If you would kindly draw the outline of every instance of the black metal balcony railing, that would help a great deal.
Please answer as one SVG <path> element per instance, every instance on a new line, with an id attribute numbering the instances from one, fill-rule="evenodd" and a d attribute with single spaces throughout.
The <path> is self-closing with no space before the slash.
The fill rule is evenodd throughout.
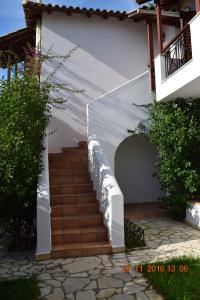
<path id="1" fill-rule="evenodd" d="M 192 59 L 192 50 L 191 43 L 190 26 L 188 25 L 183 28 L 183 29 L 163 50 L 163 54 L 165 58 L 165 74 L 166 78 L 168 77 L 185 64 Z"/>

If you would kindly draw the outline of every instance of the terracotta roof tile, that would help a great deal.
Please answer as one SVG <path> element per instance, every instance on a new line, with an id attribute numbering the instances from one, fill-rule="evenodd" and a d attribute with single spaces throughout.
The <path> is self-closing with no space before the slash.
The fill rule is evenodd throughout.
<path id="1" fill-rule="evenodd" d="M 118 19 L 122 20 L 129 17 L 126 11 L 121 12 L 121 11 L 108 10 L 102 9 L 104 10 L 98 9 L 88 8 L 82 7 L 84 8 L 62 5 L 62 6 L 55 4 L 57 5 L 49 4 L 43 4 L 25 0 L 23 3 L 24 10 L 27 26 L 34 26 L 37 19 L 37 18 L 41 16 L 44 11 L 50 13 L 53 11 L 64 12 L 69 15 L 73 13 L 77 13 L 85 15 L 89 17 L 92 15 L 98 15 L 103 17 L 104 18 L 111 17 L 109 16 L 120 18 Z"/>

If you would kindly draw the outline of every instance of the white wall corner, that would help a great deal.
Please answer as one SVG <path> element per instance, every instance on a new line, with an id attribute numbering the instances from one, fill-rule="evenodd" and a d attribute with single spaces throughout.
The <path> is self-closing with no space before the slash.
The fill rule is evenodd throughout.
<path id="1" fill-rule="evenodd" d="M 51 221 L 50 217 L 51 211 L 50 203 L 49 180 L 49 176 L 48 153 L 48 138 L 46 135 L 44 138 L 44 145 L 45 149 L 43 152 L 43 162 L 44 168 L 42 173 L 39 177 L 38 179 L 37 200 L 37 241 L 36 256 L 47 254 L 50 254 L 51 250 Z"/>
<path id="2" fill-rule="evenodd" d="M 188 202 L 188 208 L 186 210 L 186 222 L 192 226 L 192 227 L 196 227 L 195 228 L 200 230 L 200 203 L 198 202 Z"/>

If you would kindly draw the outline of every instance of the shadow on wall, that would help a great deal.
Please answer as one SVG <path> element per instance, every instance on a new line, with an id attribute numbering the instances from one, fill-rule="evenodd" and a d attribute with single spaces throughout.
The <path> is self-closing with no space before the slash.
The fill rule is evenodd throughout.
<path id="1" fill-rule="evenodd" d="M 45 48 L 51 41 L 55 41 L 55 48 L 59 47 L 59 51 L 63 52 L 63 50 L 72 45 L 80 45 L 83 52 L 83 57 L 87 53 L 92 64 L 96 61 L 108 67 L 113 73 L 118 74 L 128 80 L 141 73 L 146 69 L 147 61 L 147 54 L 146 50 L 147 46 L 146 33 L 145 25 L 141 23 L 135 24 L 133 25 L 132 20 L 125 20 L 121 22 L 116 18 L 110 18 L 105 21 L 105 20 L 97 16 L 93 16 L 89 19 L 83 16 L 77 14 L 67 18 L 63 13 L 54 13 L 43 18 L 43 35 L 48 36 L 49 37 L 48 41 L 44 40 Z M 102 77 L 102 73 L 97 69 L 92 68 L 95 77 Z M 113 81 L 114 76 L 108 76 L 108 81 Z M 82 65 L 85 69 L 86 64 L 82 62 Z M 106 72 L 108 75 L 110 72 Z"/>
<path id="2" fill-rule="evenodd" d="M 121 142 L 125 140 L 129 136 L 128 129 L 135 129 L 141 121 L 148 120 L 149 116 L 149 113 L 147 109 L 143 107 L 137 107 L 133 106 L 133 103 L 142 104 L 146 104 L 152 102 L 152 96 L 149 91 L 149 80 L 148 71 L 120 87 L 97 99 L 88 105 L 88 137 L 95 137 L 99 141 L 114 174 L 114 158 L 115 152 Z"/>
<path id="3" fill-rule="evenodd" d="M 139 135 L 135 135 L 127 138 L 121 143 L 117 149 L 115 156 L 115 176 L 124 196 L 124 203 L 131 203 L 154 202 L 160 197 L 165 195 L 161 188 L 159 181 L 153 176 L 155 165 L 157 158 L 157 153 L 154 147 L 150 143 L 146 141 Z"/>
<path id="4" fill-rule="evenodd" d="M 74 78 L 75 78 L 83 85 L 87 87 L 92 90 L 98 91 L 98 94 L 102 94 L 106 92 L 104 89 L 98 89 L 98 87 L 90 81 L 74 73 L 72 69 L 67 65 L 63 65 L 60 69 L 58 73 L 56 73 L 52 80 L 57 83 L 65 85 L 68 88 L 75 91 L 75 93 L 71 92 L 61 91 L 51 94 L 54 96 L 64 100 L 65 102 L 61 105 L 62 109 L 52 108 L 52 113 L 53 117 L 50 123 L 49 128 L 49 132 L 56 130 L 54 134 L 49 137 L 49 152 L 60 152 L 63 146 L 77 146 L 77 141 L 86 140 L 87 124 L 86 109 L 88 101 L 92 101 L 95 99 L 88 95 L 86 91 L 78 92 L 79 88 L 72 83 Z M 43 78 L 45 78 L 52 73 L 55 68 L 59 65 L 59 61 L 54 59 L 53 63 L 44 63 L 42 73 Z M 66 77 L 70 81 L 71 78 L 72 82 L 65 81 Z"/>
<path id="5" fill-rule="evenodd" d="M 70 118 L 71 122 L 69 125 L 66 121 L 67 117 L 69 114 L 69 112 L 65 113 L 61 111 L 57 112 L 56 112 L 51 120 L 50 125 L 49 123 L 48 131 L 50 135 L 48 137 L 48 149 L 49 153 L 59 153 L 62 151 L 62 147 L 66 147 L 70 145 L 72 147 L 77 147 L 79 141 L 85 140 L 85 135 L 81 134 L 81 130 L 75 130 L 72 123 L 77 121 Z"/>

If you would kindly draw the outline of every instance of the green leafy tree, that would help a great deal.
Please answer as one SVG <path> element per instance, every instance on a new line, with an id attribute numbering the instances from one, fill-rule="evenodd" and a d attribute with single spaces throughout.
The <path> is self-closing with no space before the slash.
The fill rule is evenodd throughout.
<path id="1" fill-rule="evenodd" d="M 66 60 L 68 59 L 75 49 L 66 55 L 58 57 L 51 54 L 43 56 L 38 53 L 31 54 L 25 68 L 22 66 L 18 72 L 18 76 L 12 76 L 9 82 L 5 79 L 0 80 L 0 229 L 10 233 L 14 236 L 14 241 L 15 247 L 24 248 L 29 238 L 35 234 L 35 229 L 34 222 L 36 215 L 37 182 L 38 176 L 42 171 L 43 167 L 41 153 L 43 149 L 43 139 L 45 131 L 51 117 L 51 110 L 52 106 L 62 109 L 62 103 L 66 100 L 52 95 L 57 95 L 57 92 L 61 90 L 67 93 L 77 93 L 81 91 L 68 88 L 67 86 L 53 81 L 54 75 Z M 46 80 L 40 82 L 38 74 L 42 63 L 48 59 L 51 63 L 56 57 L 58 62 L 53 71 Z"/>
<path id="2" fill-rule="evenodd" d="M 139 126 L 135 132 L 144 133 L 147 139 L 153 144 L 154 144 L 158 152 L 158 157 L 155 169 L 155 175 L 159 180 L 163 188 L 168 195 L 162 199 L 169 209 L 172 216 L 178 219 L 183 219 L 185 216 L 185 211 L 188 200 L 199 199 L 200 195 L 200 99 L 181 99 L 183 98 L 163 103 L 155 102 L 147 108 L 150 109 L 149 128 L 147 132 Z"/>

